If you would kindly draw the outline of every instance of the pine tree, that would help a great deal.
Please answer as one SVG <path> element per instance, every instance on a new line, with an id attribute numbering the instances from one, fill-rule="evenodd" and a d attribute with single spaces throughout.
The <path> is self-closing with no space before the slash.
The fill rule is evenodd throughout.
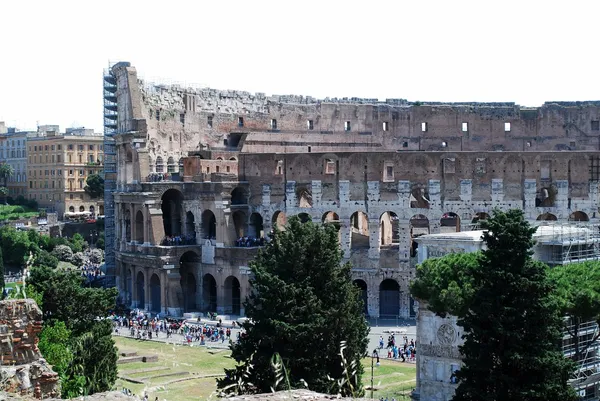
<path id="1" fill-rule="evenodd" d="M 487 249 L 481 253 L 478 269 L 473 270 L 473 284 L 476 289 L 469 310 L 458 320 L 465 333 L 465 344 L 460 348 L 464 364 L 456 374 L 459 384 L 453 401 L 540 401 L 555 400 L 568 401 L 577 399 L 572 388 L 566 383 L 574 369 L 573 363 L 562 355 L 560 349 L 562 320 L 556 300 L 551 294 L 554 289 L 547 275 L 547 265 L 531 260 L 534 228 L 530 227 L 519 209 L 506 212 L 496 211 L 487 224 L 484 239 Z"/>
<path id="2" fill-rule="evenodd" d="M 232 345 L 232 356 L 238 363 L 235 369 L 225 369 L 226 377 L 218 380 L 218 387 L 228 393 L 261 393 L 290 388 L 307 388 L 320 392 L 356 396 L 362 394 L 361 379 L 363 371 L 360 360 L 366 353 L 369 329 L 363 314 L 363 306 L 359 290 L 352 284 L 350 264 L 342 264 L 342 253 L 339 246 L 336 228 L 332 225 L 322 226 L 309 222 L 303 223 L 296 217 L 291 217 L 285 231 L 275 230 L 271 240 L 250 265 L 253 276 L 250 281 L 253 290 L 244 304 L 248 322 L 243 326 L 246 333 L 237 344 Z"/>

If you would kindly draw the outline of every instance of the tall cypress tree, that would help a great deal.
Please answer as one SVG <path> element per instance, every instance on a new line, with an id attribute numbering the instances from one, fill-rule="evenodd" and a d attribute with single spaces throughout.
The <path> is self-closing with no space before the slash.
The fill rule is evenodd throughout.
<path id="1" fill-rule="evenodd" d="M 473 285 L 476 289 L 469 310 L 458 321 L 465 330 L 465 343 L 461 348 L 464 364 L 456 374 L 459 384 L 453 401 L 543 401 L 554 400 L 569 401 L 577 399 L 573 390 L 567 383 L 575 365 L 560 352 L 562 318 L 552 293 L 553 287 L 547 275 L 547 265 L 531 260 L 534 228 L 530 227 L 520 210 L 511 210 L 507 212 L 496 211 L 492 218 L 488 220 L 484 239 L 487 249 L 481 253 L 478 269 L 473 270 Z"/>
<path id="2" fill-rule="evenodd" d="M 250 265 L 253 276 L 250 281 L 253 290 L 244 304 L 246 315 L 250 320 L 244 326 L 246 333 L 237 344 L 232 345 L 232 357 L 239 363 L 235 369 L 225 369 L 226 377 L 218 380 L 218 387 L 228 393 L 265 393 L 272 389 L 305 388 L 320 392 L 357 396 L 362 394 L 361 377 L 363 370 L 359 360 L 366 354 L 369 328 L 363 314 L 363 307 L 359 289 L 352 282 L 350 264 L 342 264 L 342 252 L 339 247 L 337 230 L 333 225 L 321 226 L 311 222 L 303 223 L 296 217 L 291 217 L 285 231 L 276 230 L 271 240 Z M 280 358 L 273 359 L 278 354 Z"/>

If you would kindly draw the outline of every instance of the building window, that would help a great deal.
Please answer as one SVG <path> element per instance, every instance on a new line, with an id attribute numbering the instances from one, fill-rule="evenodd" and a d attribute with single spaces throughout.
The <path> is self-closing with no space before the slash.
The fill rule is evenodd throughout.
<path id="1" fill-rule="evenodd" d="M 55 163 L 55 155 L 52 155 L 51 157 L 52 163 Z"/>
<path id="2" fill-rule="evenodd" d="M 275 119 L 271 119 L 271 129 L 273 130 L 277 130 L 277 120 Z"/>
<path id="3" fill-rule="evenodd" d="M 427 122 L 422 122 L 421 125 L 421 131 L 423 132 L 427 132 L 428 128 L 428 126 Z"/>
<path id="4" fill-rule="evenodd" d="M 238 117 L 238 125 L 239 127 L 243 127 L 244 125 L 244 121 L 243 117 Z"/>
<path id="5" fill-rule="evenodd" d="M 37 146 L 34 146 L 34 151 L 37 151 Z"/>
<path id="6" fill-rule="evenodd" d="M 33 187 L 33 181 L 30 181 L 29 184 L 30 189 L 34 188 Z"/>
<path id="7" fill-rule="evenodd" d="M 61 161 L 61 155 L 57 155 L 56 158 L 57 158 L 57 162 L 60 163 Z"/>
<path id="8" fill-rule="evenodd" d="M 463 122 L 462 125 L 462 132 L 468 132 L 468 124 L 467 122 Z"/>
<path id="9" fill-rule="evenodd" d="M 212 128 L 213 126 L 213 116 L 208 116 L 207 119 L 207 124 L 209 128 Z"/>
<path id="10" fill-rule="evenodd" d="M 174 173 L 175 171 L 175 164 L 174 159 L 173 157 L 169 157 L 167 163 L 167 172 L 170 173 Z"/>
<path id="11" fill-rule="evenodd" d="M 180 114 L 180 122 L 181 124 L 185 124 L 185 114 L 181 113 Z"/>
<path id="12" fill-rule="evenodd" d="M 314 128 L 314 124 L 313 120 L 307 120 L 307 126 L 308 130 L 313 130 Z"/>
<path id="13" fill-rule="evenodd" d="M 80 169 L 79 171 L 79 175 L 82 176 L 86 175 L 85 174 L 83 169 Z"/>
<path id="14" fill-rule="evenodd" d="M 79 182 L 79 189 L 83 189 L 83 180 L 80 179 Z"/>
<path id="15" fill-rule="evenodd" d="M 509 122 L 505 122 L 504 125 L 504 131 L 506 132 L 510 132 L 511 130 L 511 123 Z"/>
<path id="16" fill-rule="evenodd" d="M 350 131 L 351 129 L 351 123 L 350 121 L 346 121 L 344 125 L 344 130 L 346 131 Z"/>
<path id="17" fill-rule="evenodd" d="M 49 170 L 45 170 L 44 173 L 45 176 L 48 176 L 49 174 Z"/>
<path id="18" fill-rule="evenodd" d="M 89 150 L 92 151 L 94 150 L 94 145 L 89 145 Z"/>
<path id="19" fill-rule="evenodd" d="M 51 150 L 54 151 L 55 149 L 55 145 L 51 145 Z"/>
<path id="20" fill-rule="evenodd" d="M 44 150 L 46 151 L 50 150 L 49 149 L 48 145 L 45 145 Z"/>
<path id="21" fill-rule="evenodd" d="M 385 166 L 384 177 L 384 181 L 387 182 L 394 181 L 394 171 L 393 164 L 386 164 Z"/>
<path id="22" fill-rule="evenodd" d="M 160 121 L 160 111 L 161 110 L 157 109 L 155 114 L 157 122 L 158 121 Z"/>
<path id="23" fill-rule="evenodd" d="M 600 121 L 596 120 L 597 121 L 591 121 L 591 130 L 594 131 L 600 131 Z"/>
<path id="24" fill-rule="evenodd" d="M 57 144 L 57 149 L 60 150 L 62 150 L 62 146 L 60 143 L 58 146 Z"/>
<path id="25" fill-rule="evenodd" d="M 389 129 L 389 122 L 384 122 L 383 121 L 382 126 L 383 131 L 388 131 Z"/>
<path id="26" fill-rule="evenodd" d="M 72 144 L 68 144 L 68 150 L 73 150 L 74 149 L 74 145 Z"/>
<path id="27" fill-rule="evenodd" d="M 164 169 L 164 166 L 162 157 L 158 156 L 156 160 L 156 172 L 159 173 L 163 173 Z"/>
<path id="28" fill-rule="evenodd" d="M 70 169 L 69 172 L 69 176 L 73 176 L 74 172 L 74 170 Z"/>
<path id="29" fill-rule="evenodd" d="M 60 170 L 57 170 L 58 175 L 62 175 L 62 170 L 58 169 Z"/>
<path id="30" fill-rule="evenodd" d="M 78 149 L 79 151 L 83 151 L 84 150 L 84 146 L 82 145 L 78 145 Z"/>
<path id="31" fill-rule="evenodd" d="M 226 166 L 226 172 L 229 173 L 230 173 L 230 166 Z"/>
<path id="32" fill-rule="evenodd" d="M 89 155 L 89 163 L 94 163 L 94 155 Z"/>
<path id="33" fill-rule="evenodd" d="M 276 173 L 274 174 L 279 175 L 283 175 L 283 160 L 279 160 L 278 162 L 277 160 Z"/>
<path id="34" fill-rule="evenodd" d="M 332 175 L 336 173 L 336 162 L 330 159 L 326 159 L 325 162 L 325 174 L 330 175 Z"/>
<path id="35" fill-rule="evenodd" d="M 73 200 L 74 199 L 74 195 L 72 194 L 70 194 L 69 197 L 70 200 Z M 71 208 L 73 208 L 72 206 Z"/>

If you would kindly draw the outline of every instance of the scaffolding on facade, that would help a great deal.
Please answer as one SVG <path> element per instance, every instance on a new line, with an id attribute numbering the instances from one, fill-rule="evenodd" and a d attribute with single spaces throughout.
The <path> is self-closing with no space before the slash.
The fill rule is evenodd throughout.
<path id="1" fill-rule="evenodd" d="M 570 380 L 570 384 L 575 388 L 581 400 L 590 401 L 599 399 L 600 395 L 598 392 L 600 381 L 600 356 L 599 358 L 600 345 L 598 341 L 600 334 L 598 324 L 594 321 L 583 322 L 576 325 L 570 318 L 567 317 L 565 330 L 563 334 L 562 349 L 564 356 L 570 358 L 576 363 L 577 367 Z"/>
<path id="2" fill-rule="evenodd" d="M 114 136 L 117 132 L 118 126 L 117 83 L 116 77 L 112 70 L 113 64 L 109 63 L 109 67 L 103 71 L 103 110 L 104 132 L 104 178 L 105 190 L 104 194 L 105 226 L 105 252 L 106 274 L 107 278 L 106 285 L 111 286 L 115 286 L 115 274 L 116 266 L 114 250 L 115 246 L 115 218 L 113 192 L 116 190 L 116 177 L 117 173 L 116 152 Z"/>
<path id="3" fill-rule="evenodd" d="M 600 260 L 600 231 L 598 225 L 590 222 L 552 222 L 544 221 L 539 223 L 537 231 L 534 236 L 536 243 L 544 249 L 539 259 L 550 265 L 563 265 L 571 263 L 593 260 Z"/>

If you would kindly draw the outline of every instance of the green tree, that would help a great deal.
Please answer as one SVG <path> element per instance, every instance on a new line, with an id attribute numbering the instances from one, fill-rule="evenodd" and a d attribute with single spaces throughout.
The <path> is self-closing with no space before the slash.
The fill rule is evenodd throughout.
<path id="1" fill-rule="evenodd" d="M 98 236 L 95 246 L 100 249 L 105 250 L 105 242 L 104 231 L 101 231 Z"/>
<path id="2" fill-rule="evenodd" d="M 98 174 L 92 174 L 87 177 L 86 181 L 86 185 L 83 190 L 92 198 L 99 198 L 104 196 L 104 179 Z"/>
<path id="3" fill-rule="evenodd" d="M 0 195 L 4 200 L 4 204 L 7 204 L 7 201 L 9 192 L 7 187 L 0 187 Z"/>
<path id="4" fill-rule="evenodd" d="M 474 290 L 464 314 L 459 317 L 458 324 L 464 328 L 464 344 L 460 347 L 464 364 L 456 374 L 459 383 L 453 401 L 480 401 L 513 400 L 518 401 L 577 400 L 574 391 L 567 383 L 574 369 L 574 363 L 563 356 L 559 346 L 562 338 L 563 319 L 555 297 L 550 294 L 556 289 L 547 274 L 547 266 L 532 259 L 533 234 L 536 229 L 531 227 L 520 210 L 511 210 L 507 212 L 495 211 L 492 217 L 484 223 L 485 230 L 483 237 L 486 247 L 479 257 L 478 268 L 471 270 Z"/>
<path id="5" fill-rule="evenodd" d="M 14 175 L 14 168 L 10 165 L 6 163 L 2 163 L 1 165 L 0 163 L 0 177 L 3 181 L 4 187 L 7 187 L 8 179 Z"/>
<path id="6" fill-rule="evenodd" d="M 4 276 L 5 272 L 4 265 L 2 250 L 1 246 L 0 249 L 0 290 L 1 298 L 4 299 L 4 293 L 5 285 Z"/>
<path id="7" fill-rule="evenodd" d="M 244 326 L 246 333 L 237 344 L 232 344 L 232 356 L 239 364 L 233 369 L 225 369 L 226 377 L 218 380 L 218 387 L 226 392 L 269 392 L 272 388 L 281 389 L 281 370 L 285 369 L 288 385 L 294 388 L 307 386 L 312 390 L 336 394 L 360 396 L 362 392 L 361 378 L 363 371 L 360 360 L 366 353 L 369 329 L 363 314 L 363 307 L 359 289 L 352 284 L 350 264 L 342 264 L 342 254 L 338 242 L 338 234 L 333 226 L 321 226 L 308 222 L 303 225 L 297 217 L 291 217 L 285 231 L 275 230 L 273 238 L 250 265 L 253 275 L 251 279 L 252 292 L 244 303 L 246 314 L 250 319 Z M 279 372 L 272 370 L 272 358 L 278 354 L 281 362 Z"/>
<path id="8" fill-rule="evenodd" d="M 4 262 L 11 265 L 20 266 L 18 267 L 24 266 L 25 260 L 29 255 L 29 252 L 33 250 L 34 245 L 29 238 L 26 232 L 17 231 L 14 227 L 6 226 L 0 227 L 0 241 L 3 252 L 5 256 Z"/>

